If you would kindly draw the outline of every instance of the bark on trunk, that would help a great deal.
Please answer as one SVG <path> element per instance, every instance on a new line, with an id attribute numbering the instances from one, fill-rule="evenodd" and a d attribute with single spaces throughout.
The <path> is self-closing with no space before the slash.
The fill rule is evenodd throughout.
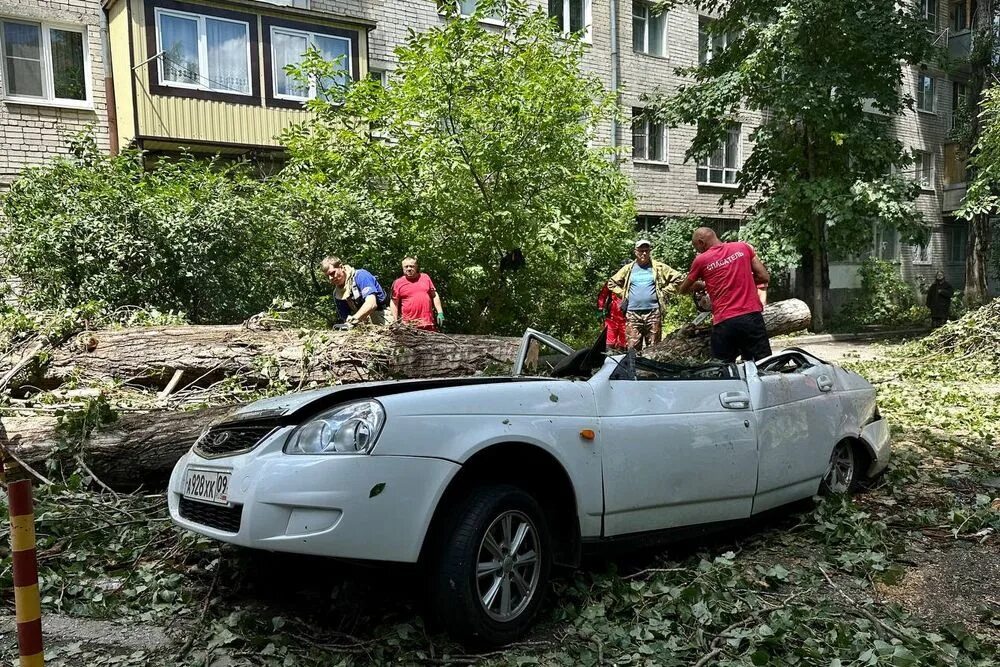
<path id="1" fill-rule="evenodd" d="M 254 331 L 238 326 L 182 326 L 86 332 L 54 352 L 42 378 L 34 378 L 34 384 L 49 388 L 61 384 L 67 377 L 113 378 L 153 388 L 164 388 L 178 370 L 184 372 L 178 388 L 208 385 L 236 373 L 250 381 L 265 384 L 280 377 L 294 387 L 310 383 L 355 382 L 397 377 L 442 377 L 473 374 L 495 363 L 510 363 L 519 342 L 517 338 L 436 334 L 405 327 L 365 328 L 348 331 Z"/>
<path id="2" fill-rule="evenodd" d="M 711 327 L 697 327 L 686 325 L 672 333 L 660 343 L 650 348 L 647 354 L 652 358 L 662 360 L 686 358 L 706 359 L 710 357 L 710 345 Z M 790 299 L 768 304 L 762 312 L 769 336 L 782 335 L 809 328 L 811 315 L 807 304 L 797 299 Z"/>
<path id="3" fill-rule="evenodd" d="M 0 431 L 0 442 L 11 450 L 17 457 L 40 470 L 44 470 L 44 461 L 56 452 L 58 458 L 71 459 L 79 453 L 87 465 L 103 482 L 116 489 L 133 489 L 142 485 L 162 489 L 176 461 L 189 449 L 203 429 L 232 410 L 233 405 L 185 412 L 164 411 L 123 416 L 114 423 L 95 431 L 79 445 L 66 442 L 57 429 L 58 419 L 52 416 L 4 417 Z"/>

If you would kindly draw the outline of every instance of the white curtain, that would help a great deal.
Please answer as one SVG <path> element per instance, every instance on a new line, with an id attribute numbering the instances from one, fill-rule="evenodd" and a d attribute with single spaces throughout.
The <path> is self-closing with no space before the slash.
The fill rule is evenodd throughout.
<path id="1" fill-rule="evenodd" d="M 198 24 L 196 20 L 161 13 L 159 24 L 161 47 L 164 51 L 163 60 L 163 75 L 166 81 L 196 85 L 201 83 L 198 42 Z"/>
<path id="2" fill-rule="evenodd" d="M 307 48 L 307 38 L 303 35 L 293 34 L 275 30 L 272 34 L 272 48 L 275 89 L 275 94 L 306 98 L 309 94 L 308 86 L 304 86 L 284 71 L 285 66 L 299 63 Z"/>
<path id="3" fill-rule="evenodd" d="M 208 88 L 224 92 L 251 93 L 249 65 L 248 37 L 246 24 L 205 18 L 205 23 L 207 36 L 208 66 Z"/>

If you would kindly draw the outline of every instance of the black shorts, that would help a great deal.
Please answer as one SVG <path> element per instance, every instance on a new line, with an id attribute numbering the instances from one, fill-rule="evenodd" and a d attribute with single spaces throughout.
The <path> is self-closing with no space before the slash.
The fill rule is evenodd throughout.
<path id="1" fill-rule="evenodd" d="M 713 357 L 725 362 L 734 362 L 740 355 L 744 361 L 751 360 L 759 360 L 771 355 L 771 350 L 764 320 L 761 312 L 754 312 L 725 320 L 713 326 L 711 336 L 711 350 Z"/>

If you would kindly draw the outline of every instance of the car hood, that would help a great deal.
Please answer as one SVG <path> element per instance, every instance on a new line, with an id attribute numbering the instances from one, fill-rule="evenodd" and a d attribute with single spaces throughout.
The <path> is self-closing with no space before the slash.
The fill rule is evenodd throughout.
<path id="1" fill-rule="evenodd" d="M 500 376 L 496 377 L 474 377 L 418 380 L 398 380 L 347 384 L 300 392 L 260 400 L 241 406 L 228 414 L 222 423 L 233 423 L 265 420 L 280 423 L 293 423 L 327 408 L 347 401 L 363 398 L 374 398 L 395 394 L 451 387 L 522 382 L 535 382 L 550 379 Z"/>

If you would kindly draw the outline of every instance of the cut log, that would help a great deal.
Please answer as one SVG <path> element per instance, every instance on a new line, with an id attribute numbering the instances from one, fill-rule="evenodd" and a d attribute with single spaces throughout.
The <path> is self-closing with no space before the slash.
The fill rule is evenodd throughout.
<path id="1" fill-rule="evenodd" d="M 711 326 L 698 327 L 688 324 L 674 331 L 658 344 L 650 348 L 645 354 L 651 358 L 663 360 L 688 358 L 705 359 L 710 358 L 710 348 Z M 808 305 L 797 299 L 790 299 L 766 305 L 763 315 L 768 334 L 772 337 L 807 329 L 811 322 L 811 315 Z"/>
<path id="2" fill-rule="evenodd" d="M 55 451 L 68 458 L 78 452 L 101 481 L 116 489 L 132 489 L 144 485 L 151 488 L 163 488 L 176 461 L 188 451 L 203 429 L 232 410 L 232 405 L 184 412 L 168 411 L 124 415 L 112 424 L 94 432 L 77 449 L 61 444 L 57 416 L 4 417 L 0 429 L 0 442 L 28 464 L 43 471 L 45 462 Z"/>

